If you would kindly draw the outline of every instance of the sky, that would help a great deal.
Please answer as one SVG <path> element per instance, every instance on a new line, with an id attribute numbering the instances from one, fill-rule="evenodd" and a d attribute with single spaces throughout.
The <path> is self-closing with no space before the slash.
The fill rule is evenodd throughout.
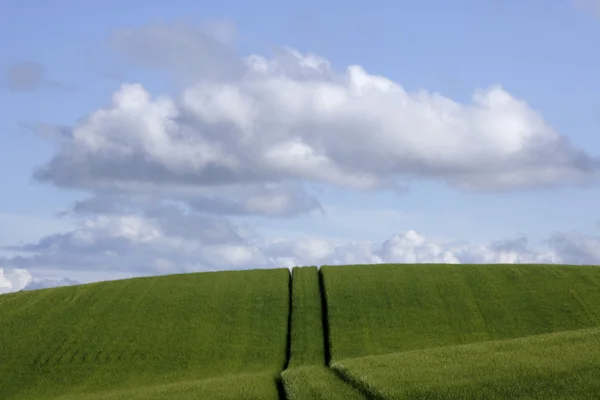
<path id="1" fill-rule="evenodd" d="M 328 2 L 234 2 L 226 0 L 210 4 L 176 0 L 165 2 L 105 2 L 4 0 L 0 20 L 0 182 L 0 292 L 141 276 L 216 270 L 336 264 L 395 263 L 543 263 L 600 264 L 600 79 L 600 0 L 500 0 Z"/>

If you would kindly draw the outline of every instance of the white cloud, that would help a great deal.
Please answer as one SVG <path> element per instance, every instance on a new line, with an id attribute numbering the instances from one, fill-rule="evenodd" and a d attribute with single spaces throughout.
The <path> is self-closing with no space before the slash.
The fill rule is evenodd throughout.
<path id="1" fill-rule="evenodd" d="M 18 291 L 23 289 L 31 282 L 32 278 L 31 274 L 26 270 L 21 268 L 17 268 L 9 269 L 0 268 L 0 294 L 3 294 Z"/>
<path id="2" fill-rule="evenodd" d="M 75 280 L 60 277 L 84 277 L 83 282 L 130 277 L 213 270 L 284 267 L 290 268 L 297 265 L 371 264 L 384 263 L 533 263 L 600 264 L 600 237 L 591 237 L 576 233 L 556 234 L 544 243 L 532 245 L 523 237 L 486 244 L 474 243 L 449 243 L 432 241 L 420 233 L 410 230 L 395 235 L 383 241 L 343 241 L 313 236 L 292 239 L 276 238 L 247 237 L 236 242 L 230 238 L 224 238 L 220 241 L 207 240 L 207 236 L 194 233 L 192 229 L 166 234 L 156 219 L 130 216 L 111 219 L 84 220 L 81 228 L 65 235 L 54 235 L 44 238 L 39 243 L 22 246 L 19 250 L 30 255 L 1 259 L 0 263 L 10 268 L 0 269 L 0 293 L 77 284 Z M 209 232 L 218 226 L 218 220 L 204 220 L 204 229 Z M 32 274 L 45 278 L 33 279 Z M 212 222 L 212 228 L 205 225 Z"/>
<path id="3" fill-rule="evenodd" d="M 228 269 L 287 267 L 298 265 L 398 263 L 553 263 L 600 264 L 600 238 L 584 236 L 580 234 L 556 235 L 544 243 L 532 245 L 523 237 L 489 244 L 473 243 L 461 244 L 432 241 L 414 230 L 405 231 L 380 242 L 366 241 L 343 241 L 308 235 L 298 238 L 265 238 L 225 220 L 195 215 L 178 208 L 160 208 L 156 211 L 140 215 L 89 218 L 80 222 L 80 228 L 69 233 L 48 236 L 36 243 L 15 247 L 23 255 L 1 259 L 3 265 L 14 268 L 24 268 L 38 275 L 49 269 L 60 269 L 63 276 L 68 269 L 74 272 L 103 271 L 107 274 L 126 273 L 133 275 L 146 275 Z"/>
<path id="4" fill-rule="evenodd" d="M 181 24 L 156 24 L 117 33 L 112 40 L 123 53 L 143 64 L 182 74 L 175 65 L 208 65 L 216 71 L 238 70 L 242 72 L 216 79 L 210 72 L 200 72 L 177 97 L 152 96 L 140 83 L 123 84 L 107 106 L 92 113 L 70 129 L 61 129 L 55 137 L 60 146 L 59 152 L 36 172 L 36 178 L 63 187 L 74 187 L 112 195 L 149 195 L 181 200 L 208 212 L 216 210 L 224 214 L 256 213 L 260 215 L 287 216 L 320 208 L 317 199 L 305 191 L 303 183 L 316 182 L 359 190 L 393 188 L 416 179 L 443 181 L 457 189 L 479 191 L 503 191 L 596 181 L 599 161 L 573 145 L 546 122 L 541 114 L 497 85 L 475 90 L 470 103 L 462 104 L 440 94 L 423 91 L 408 93 L 399 82 L 369 73 L 356 64 L 336 72 L 325 58 L 284 47 L 270 58 L 254 54 L 242 59 L 234 58 L 223 43 L 206 33 Z"/>
<path id="5" fill-rule="evenodd" d="M 58 279 L 35 279 L 28 270 L 20 268 L 6 269 L 0 267 L 0 294 L 4 294 L 26 290 L 35 290 L 40 289 L 74 285 L 78 284 L 79 282 L 68 278 Z"/>
<path id="6" fill-rule="evenodd" d="M 441 246 L 433 243 L 427 243 L 425 237 L 419 234 L 415 231 L 411 230 L 401 235 L 396 235 L 384 242 L 381 246 L 379 253 L 382 260 L 400 260 L 411 263 L 424 262 L 451 263 L 458 263 L 460 262 L 450 249 L 445 249 Z"/>
<path id="7" fill-rule="evenodd" d="M 91 194 L 65 212 L 79 220 L 77 229 L 47 236 L 36 242 L 4 248 L 21 255 L 0 259 L 4 267 L 25 268 L 36 275 L 51 270 L 113 274 L 157 274 L 222 269 L 306 265 L 399 262 L 493 263 L 498 262 L 600 262 L 595 248 L 596 238 L 558 235 L 535 247 L 522 238 L 484 245 L 476 243 L 460 245 L 431 241 L 416 231 L 408 230 L 378 242 L 364 240 L 340 241 L 314 235 L 295 238 L 263 237 L 223 216 L 255 215 L 281 218 L 322 209 L 317 197 L 307 189 L 313 183 L 359 190 L 397 189 L 415 180 L 439 180 L 458 190 L 483 191 L 505 191 L 596 182 L 599 160 L 572 145 L 566 136 L 554 130 L 539 112 L 498 85 L 474 90 L 471 101 L 464 104 L 430 91 L 407 92 L 399 82 L 372 74 L 356 64 L 338 71 L 324 58 L 285 47 L 270 57 L 252 55 L 238 59 L 228 46 L 233 42 L 233 29 L 212 27 L 212 34 L 183 25 L 157 24 L 118 32 L 110 39 L 114 48 L 136 64 L 162 69 L 183 79 L 184 88 L 177 96 L 153 95 L 139 83 L 124 83 L 108 103 L 68 128 L 44 129 L 44 135 L 59 144 L 56 154 L 36 171 L 35 178 L 63 188 L 83 189 Z"/>

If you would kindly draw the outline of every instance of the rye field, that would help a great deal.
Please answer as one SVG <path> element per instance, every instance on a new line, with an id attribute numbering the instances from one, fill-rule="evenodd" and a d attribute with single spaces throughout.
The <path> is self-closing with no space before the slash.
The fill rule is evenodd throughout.
<path id="1" fill-rule="evenodd" d="M 331 367 L 355 386 L 377 399 L 600 399 L 600 272 L 600 268 L 592 266 L 508 265 L 378 265 L 368 266 L 322 267 L 328 308 L 329 335 L 331 348 Z"/>
<path id="2" fill-rule="evenodd" d="M 286 362 L 289 286 L 290 275 L 288 269 L 205 273 L 133 279 L 19 293 L 0 296 L 0 399 L 143 399 L 195 399 L 199 398 L 232 399 L 278 399 L 278 392 L 275 380 Z"/>
<path id="3" fill-rule="evenodd" d="M 0 295 L 0 399 L 120 400 L 155 399 L 515 399 L 600 399 L 600 268 L 595 266 L 521 265 L 404 265 L 309 266 L 289 269 L 213 272 L 133 279 Z"/>

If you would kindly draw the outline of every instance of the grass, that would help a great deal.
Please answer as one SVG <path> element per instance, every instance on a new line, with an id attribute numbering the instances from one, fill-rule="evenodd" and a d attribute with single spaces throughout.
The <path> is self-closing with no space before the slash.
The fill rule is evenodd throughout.
<path id="1" fill-rule="evenodd" d="M 318 267 L 294 267 L 292 271 L 292 300 L 291 341 L 290 358 L 288 368 L 311 365 L 325 365 L 325 354 L 321 298 L 319 287 Z"/>
<path id="2" fill-rule="evenodd" d="M 340 380 L 326 365 L 326 355 L 325 340 L 323 325 L 323 307 L 320 289 L 319 274 L 317 267 L 295 267 L 292 271 L 292 306 L 290 359 L 288 367 L 282 374 L 282 378 L 287 400 L 320 399 L 325 400 L 346 399 L 351 400 L 364 398 L 360 393 Z"/>
<path id="3" fill-rule="evenodd" d="M 428 399 L 432 400 L 485 399 L 491 400 L 518 399 L 597 399 L 600 390 L 600 328 L 539 335 L 523 338 L 455 346 L 344 360 L 335 363 L 333 367 L 357 385 L 370 393 L 373 399 Z"/>
<path id="4" fill-rule="evenodd" d="M 423 265 L 322 266 L 327 296 L 332 361 L 352 358 L 436 347 L 514 338 L 559 331 L 563 331 L 600 326 L 600 268 L 544 265 L 494 265 L 486 266 L 464 265 Z"/>
<path id="5" fill-rule="evenodd" d="M 275 377 L 270 373 L 256 373 L 252 374 L 241 374 L 196 380 L 150 386 L 143 386 L 132 389 L 103 391 L 98 393 L 79 395 L 68 394 L 53 398 L 52 400 L 179 400 L 213 399 L 226 400 L 279 400 L 279 394 L 274 382 Z"/>
<path id="6" fill-rule="evenodd" d="M 0 400 L 33 400 L 242 399 L 482 399 L 592 399 L 600 389 L 600 296 L 600 267 L 542 265 L 420 265 L 337 266 L 293 268 L 292 277 L 287 269 L 202 273 L 133 279 L 10 294 L 0 296 Z"/>
<path id="7" fill-rule="evenodd" d="M 344 382 L 330 369 L 324 366 L 317 366 L 313 365 L 289 369 L 283 372 L 282 377 L 284 382 L 287 400 L 364 400 L 368 399 L 358 391 Z"/>
<path id="8" fill-rule="evenodd" d="M 289 303 L 289 271 L 285 269 L 274 270 L 238 271 L 190 274 L 125 280 L 10 294 L 0 297 L 0 399 L 43 399 L 64 394 L 79 398 L 88 393 L 142 388 L 152 391 L 152 387 L 240 373 L 267 373 L 270 377 L 270 386 L 264 378 L 256 379 L 257 385 L 264 389 L 265 399 L 276 393 L 274 376 L 281 371 L 286 361 L 288 307 Z M 229 390 L 236 391 L 236 381 L 246 388 L 254 378 L 233 378 L 226 385 L 220 381 L 191 383 L 186 386 L 209 390 L 224 390 L 223 395 L 210 398 L 230 398 Z"/>

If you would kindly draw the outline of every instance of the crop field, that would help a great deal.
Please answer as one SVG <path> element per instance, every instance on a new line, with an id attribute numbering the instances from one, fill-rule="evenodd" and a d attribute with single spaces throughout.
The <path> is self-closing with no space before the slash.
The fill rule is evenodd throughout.
<path id="1" fill-rule="evenodd" d="M 328 318 L 332 360 L 338 361 L 343 359 L 494 340 L 508 339 L 553 332 L 573 330 L 600 326 L 600 268 L 544 265 L 424 265 L 322 266 L 328 305 Z"/>
<path id="2" fill-rule="evenodd" d="M 386 399 L 480 399 L 496 400 L 513 399 L 598 399 L 600 390 L 600 328 L 538 335 L 522 338 L 422 350 L 344 360 L 331 366 L 371 393 L 373 398 Z"/>
<path id="3" fill-rule="evenodd" d="M 286 398 L 288 400 L 364 400 L 370 398 L 365 396 L 357 389 L 341 380 L 339 376 L 332 370 L 324 366 L 306 366 L 304 367 L 298 367 L 285 370 L 282 375 L 285 386 Z"/>
<path id="4" fill-rule="evenodd" d="M 319 284 L 318 267 L 296 267 L 292 269 L 291 338 L 290 357 L 288 368 L 311 365 L 325 365 L 325 353 L 321 298 Z"/>
<path id="5" fill-rule="evenodd" d="M 436 399 L 597 399 L 600 392 L 600 281 L 599 266 L 523 265 L 403 265 L 306 266 L 287 269 L 211 272 L 132 279 L 0 295 L 0 400 L 92 400 L 283 399 L 287 400 Z"/>
<path id="6" fill-rule="evenodd" d="M 291 336 L 289 365 L 282 375 L 287 400 L 313 399 L 318 400 L 342 400 L 365 399 L 358 391 L 344 383 L 330 369 L 326 368 L 326 350 L 323 325 L 323 305 L 320 291 L 319 274 L 317 267 L 295 267 L 292 271 Z"/>
<path id="7" fill-rule="evenodd" d="M 202 393 L 226 391 L 224 395 L 211 398 L 231 398 L 230 392 L 246 393 L 246 388 L 256 385 L 255 396 L 246 398 L 278 398 L 275 378 L 281 371 L 286 361 L 289 284 L 289 271 L 285 269 L 236 272 L 203 273 L 134 279 L 19 293 L 0 296 L 0 399 L 45 399 L 66 395 L 65 399 L 85 398 L 83 394 L 141 388 L 153 394 L 147 398 L 191 399 L 196 388 Z M 221 380 L 193 381 L 242 373 L 251 374 L 225 382 Z M 120 398 L 116 391 L 113 395 L 98 398 Z"/>
<path id="8" fill-rule="evenodd" d="M 279 394 L 274 385 L 275 374 L 262 372 L 250 374 L 240 374 L 189 381 L 150 386 L 142 386 L 121 390 L 111 390 L 89 394 L 71 394 L 55 397 L 51 400 L 183 400 L 213 399 L 226 400 L 279 400 Z"/>

